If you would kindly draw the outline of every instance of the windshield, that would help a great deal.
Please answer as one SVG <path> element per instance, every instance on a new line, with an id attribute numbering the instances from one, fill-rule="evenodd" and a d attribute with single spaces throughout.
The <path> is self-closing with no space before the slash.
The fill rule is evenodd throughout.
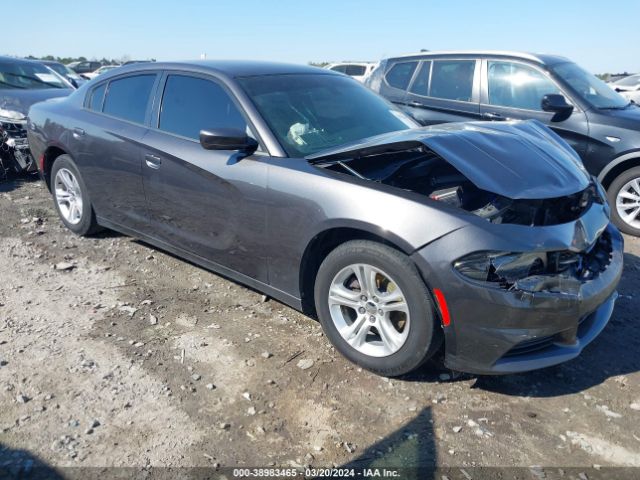
<path id="1" fill-rule="evenodd" d="M 629 101 L 617 93 L 609 86 L 590 73 L 573 63 L 562 63 L 552 68 L 558 76 L 562 78 L 567 83 L 586 101 L 593 107 L 601 109 L 606 109 L 625 108 L 629 103 Z"/>
<path id="2" fill-rule="evenodd" d="M 615 85 L 633 87 L 640 86 L 640 75 L 633 75 L 626 77 L 615 82 L 614 83 Z"/>
<path id="3" fill-rule="evenodd" d="M 356 81 L 348 77 L 333 75 L 313 74 L 299 75 L 288 74 L 267 76 L 245 77 L 238 80 L 289 156 L 294 157 L 303 157 L 320 151 L 379 134 L 416 127 L 415 123 L 389 103 Z"/>
<path id="4" fill-rule="evenodd" d="M 1 61 L 0 64 L 0 89 L 27 89 L 68 88 L 58 76 L 46 67 L 38 63 Z"/>

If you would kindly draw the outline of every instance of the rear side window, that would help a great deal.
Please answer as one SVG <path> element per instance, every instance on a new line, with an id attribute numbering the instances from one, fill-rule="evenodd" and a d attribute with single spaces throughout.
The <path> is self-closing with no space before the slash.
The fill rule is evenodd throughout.
<path id="1" fill-rule="evenodd" d="M 404 90 L 407 88 L 415 70 L 418 62 L 403 62 L 395 64 L 387 73 L 385 77 L 388 84 L 393 87 Z"/>
<path id="2" fill-rule="evenodd" d="M 411 87 L 410 92 L 418 95 L 425 96 L 429 96 L 429 81 L 432 61 L 426 61 L 428 62 L 423 62 L 417 75 Z"/>
<path id="3" fill-rule="evenodd" d="M 132 76 L 116 80 L 110 82 L 104 103 L 103 112 L 110 115 L 126 120 L 137 123 L 144 123 L 147 107 L 156 75 L 154 74 Z"/>
<path id="4" fill-rule="evenodd" d="M 434 61 L 429 96 L 437 98 L 469 102 L 472 98 L 473 84 L 475 65 L 475 60 L 443 60 L 441 61 Z"/>
<path id="5" fill-rule="evenodd" d="M 91 92 L 88 104 L 88 108 L 95 111 L 101 111 L 106 87 L 106 83 L 93 89 L 93 91 Z"/>
<path id="6" fill-rule="evenodd" d="M 347 65 L 346 68 L 345 73 L 350 76 L 361 76 L 365 74 L 366 67 L 361 65 Z"/>
<path id="7" fill-rule="evenodd" d="M 342 73 L 346 73 L 346 65 L 338 65 L 333 67 L 330 70 Z"/>
<path id="8" fill-rule="evenodd" d="M 236 128 L 244 132 L 247 128 L 247 123 L 229 94 L 217 83 L 205 79 L 180 75 L 170 75 L 167 79 L 164 90 L 160 114 L 159 129 L 168 132 L 197 140 L 201 129 L 228 128 Z"/>

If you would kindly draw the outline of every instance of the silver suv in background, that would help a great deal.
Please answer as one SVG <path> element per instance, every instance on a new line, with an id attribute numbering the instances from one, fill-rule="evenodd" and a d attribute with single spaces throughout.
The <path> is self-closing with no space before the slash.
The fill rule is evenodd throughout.
<path id="1" fill-rule="evenodd" d="M 613 221 L 624 232 L 640 237 L 640 107 L 616 92 L 596 77 L 564 57 L 513 52 L 466 51 L 462 52 L 429 52 L 384 59 L 367 80 L 365 84 L 399 106 L 423 125 L 474 120 L 501 121 L 516 119 L 535 119 L 545 124 L 566 140 L 580 156 L 589 173 L 597 177 L 607 191 Z"/>

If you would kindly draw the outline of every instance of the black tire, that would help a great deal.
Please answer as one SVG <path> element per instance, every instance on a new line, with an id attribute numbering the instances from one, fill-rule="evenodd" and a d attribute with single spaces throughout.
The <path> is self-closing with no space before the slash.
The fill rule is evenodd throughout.
<path id="1" fill-rule="evenodd" d="M 321 324 L 327 337 L 339 352 L 352 362 L 368 370 L 380 375 L 391 377 L 407 374 L 421 365 L 437 351 L 442 342 L 442 332 L 434 307 L 431 295 L 412 261 L 404 254 L 388 246 L 373 241 L 361 240 L 353 240 L 340 245 L 325 258 L 320 267 L 316 277 L 314 295 L 316 310 Z M 332 319 L 328 299 L 332 281 L 341 270 L 352 264 L 369 264 L 389 274 L 399 286 L 409 307 L 410 327 L 405 343 L 393 354 L 382 357 L 366 355 L 351 346 L 340 334 Z"/>
<path id="2" fill-rule="evenodd" d="M 640 167 L 634 167 L 622 173 L 612 181 L 607 191 L 608 200 L 611 210 L 611 218 L 613 222 L 622 232 L 635 236 L 640 236 L 640 228 L 636 228 L 624 221 L 619 214 L 616 207 L 616 201 L 618 194 L 624 185 L 634 179 L 640 179 Z"/>
<path id="3" fill-rule="evenodd" d="M 101 228 L 97 223 L 86 185 L 74 161 L 70 156 L 65 154 L 56 158 L 51 169 L 51 188 L 54 205 L 63 224 L 74 233 L 81 236 L 88 236 L 101 230 Z M 56 199 L 55 186 L 55 180 L 58 173 L 63 168 L 74 174 L 79 186 L 83 205 L 82 214 L 78 223 L 73 224 L 66 220 L 63 215 Z"/>

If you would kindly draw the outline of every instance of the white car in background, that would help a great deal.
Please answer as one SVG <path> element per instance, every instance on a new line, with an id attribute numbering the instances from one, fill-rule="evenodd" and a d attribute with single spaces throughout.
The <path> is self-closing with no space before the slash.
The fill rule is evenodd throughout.
<path id="1" fill-rule="evenodd" d="M 611 88 L 618 92 L 625 97 L 630 100 L 640 104 L 640 74 L 635 74 L 623 78 L 617 81 L 610 84 Z"/>
<path id="2" fill-rule="evenodd" d="M 105 65 L 92 72 L 84 74 L 84 77 L 88 78 L 90 80 L 102 74 L 115 68 L 119 67 L 119 65 Z"/>
<path id="3" fill-rule="evenodd" d="M 361 82 L 364 82 L 378 64 L 375 62 L 343 62 L 339 63 L 331 63 L 323 68 L 343 73 L 352 77 Z"/>

